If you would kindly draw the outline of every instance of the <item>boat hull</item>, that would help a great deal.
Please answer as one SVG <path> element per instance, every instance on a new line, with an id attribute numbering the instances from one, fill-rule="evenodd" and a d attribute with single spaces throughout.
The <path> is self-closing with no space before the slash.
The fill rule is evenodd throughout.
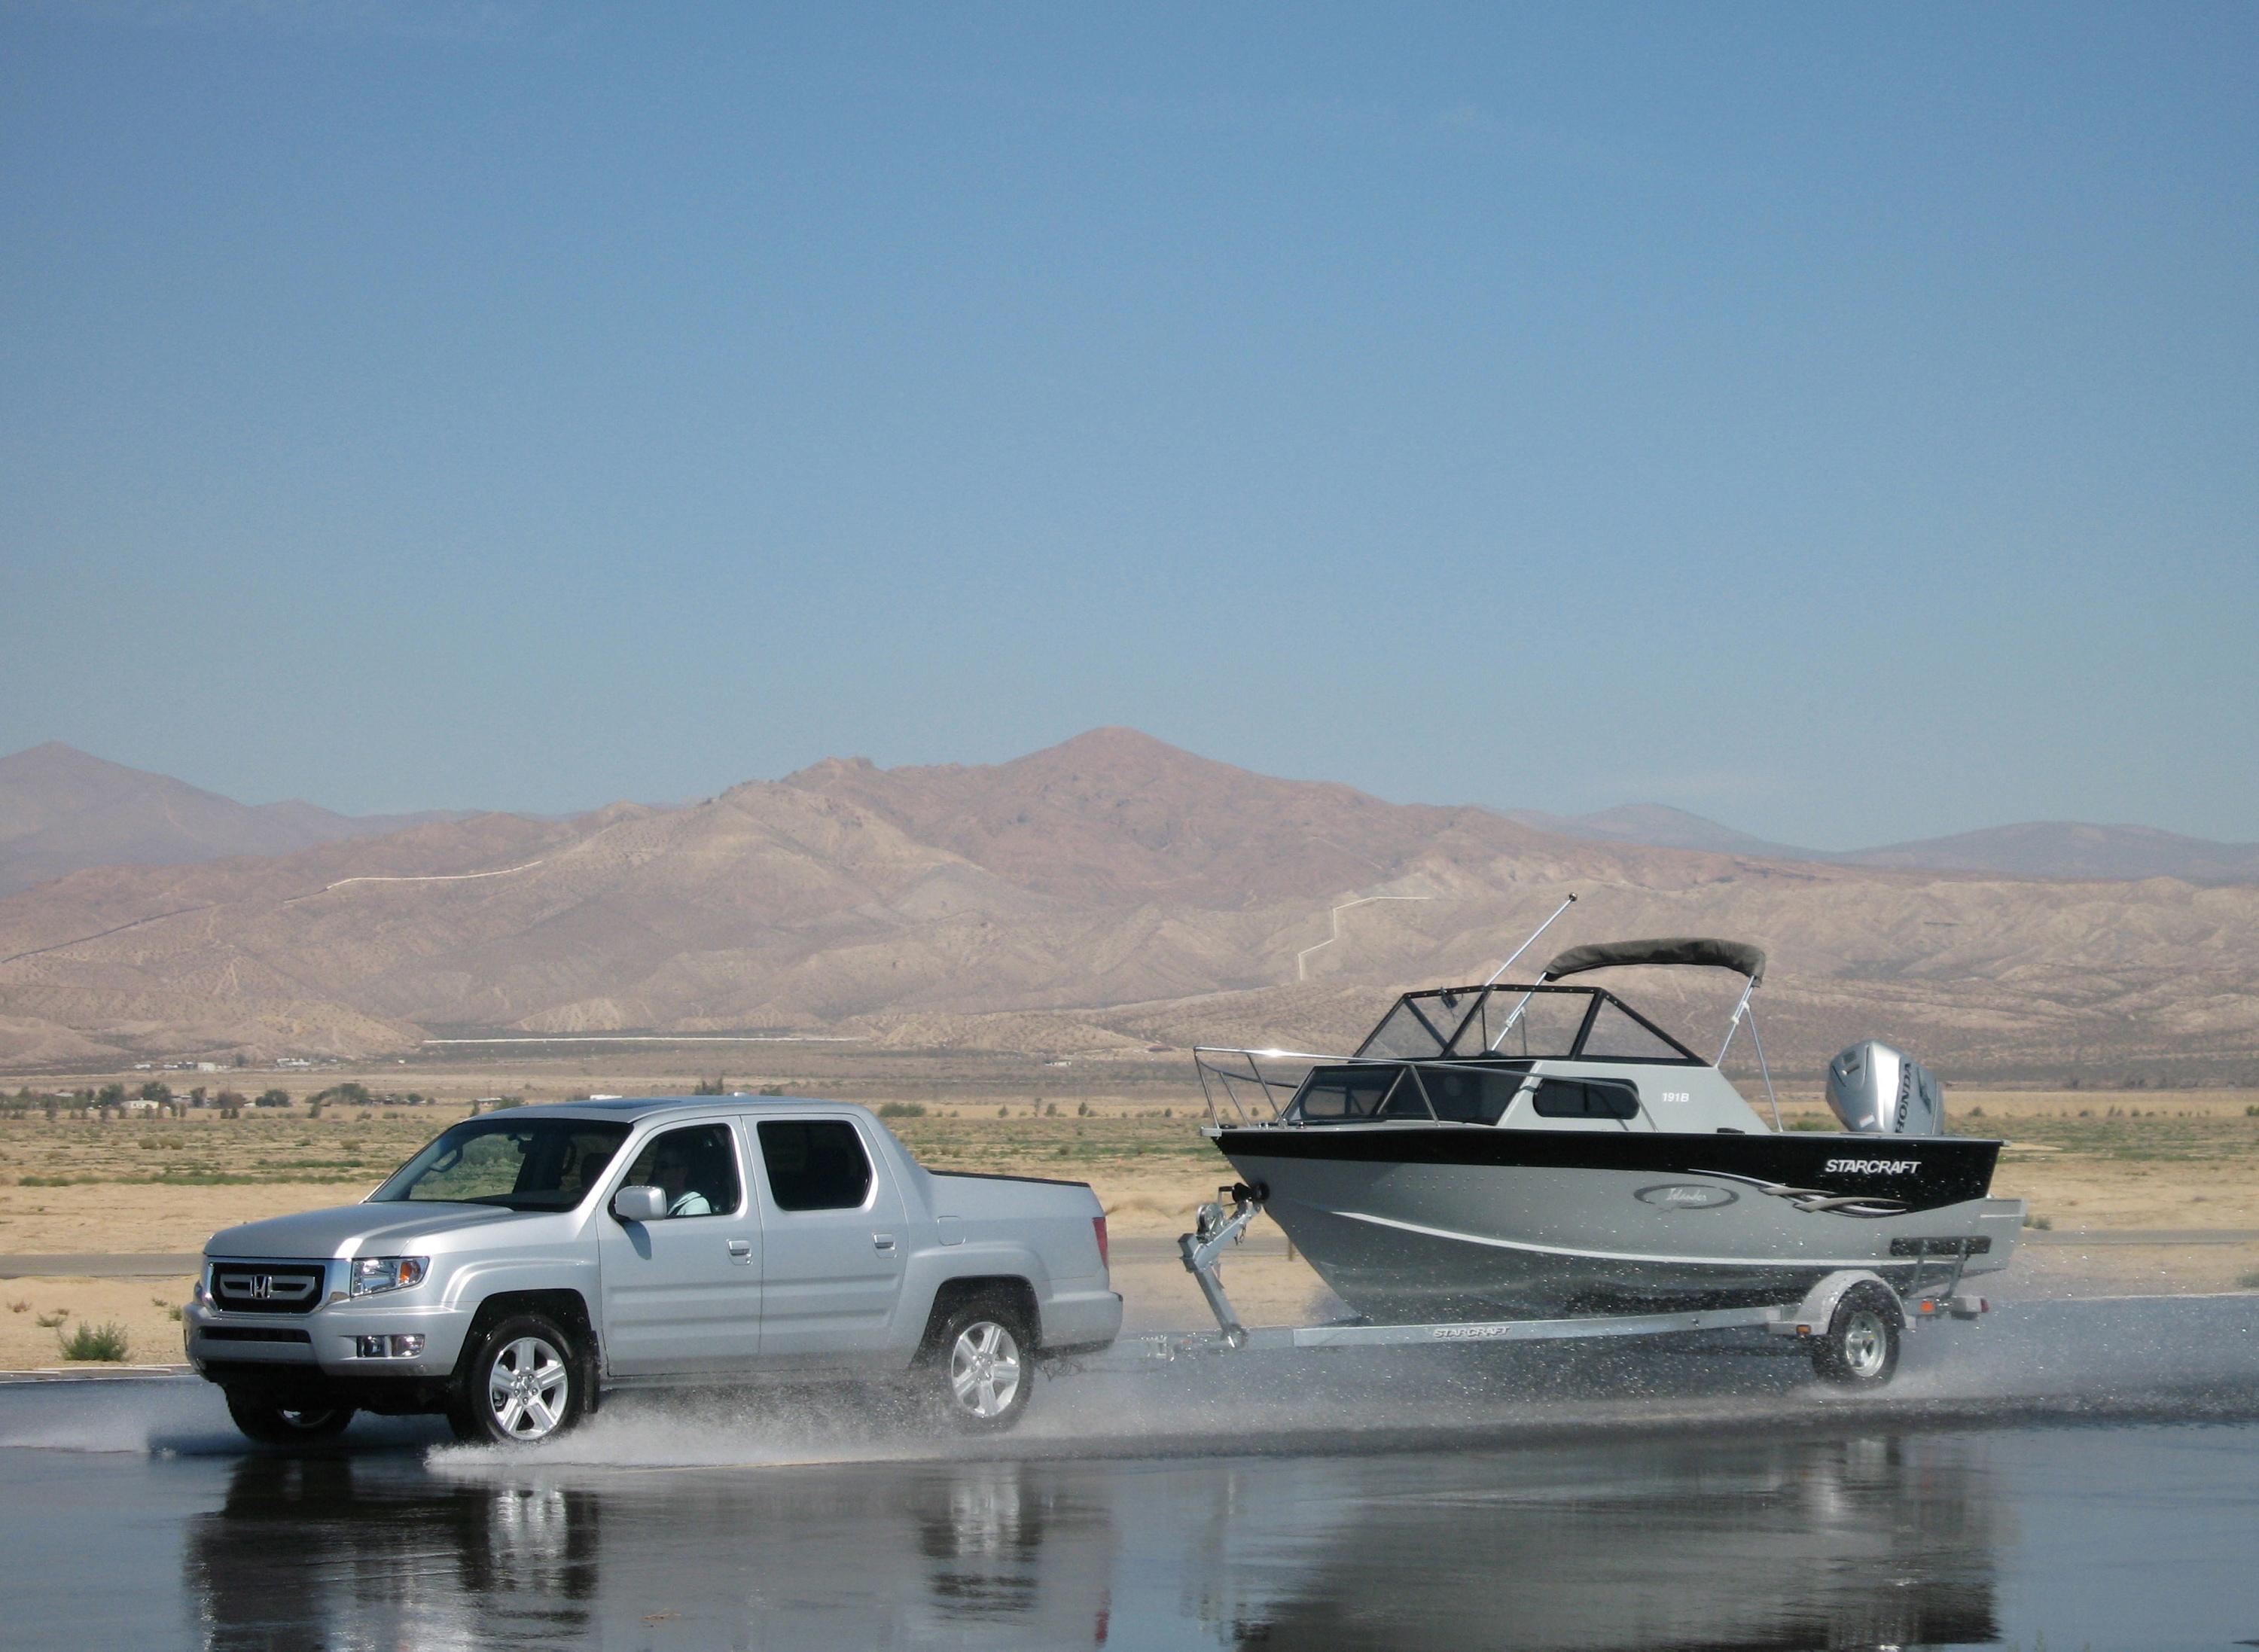
<path id="1" fill-rule="evenodd" d="M 1998 1143 L 1942 1137 L 1877 1144 L 1874 1137 L 1702 1136 L 1386 1126 L 1224 1129 L 1214 1135 L 1243 1179 L 1264 1190 L 1266 1209 L 1334 1292 L 1358 1312 L 1382 1320 L 1436 1321 L 1558 1316 L 1792 1303 L 1829 1272 L 1871 1269 L 1903 1288 L 1948 1276 L 1952 1249 L 1972 1249 L 1965 1271 L 1978 1274 L 2005 1267 L 2022 1221 L 2021 1202 L 1986 1198 Z"/>

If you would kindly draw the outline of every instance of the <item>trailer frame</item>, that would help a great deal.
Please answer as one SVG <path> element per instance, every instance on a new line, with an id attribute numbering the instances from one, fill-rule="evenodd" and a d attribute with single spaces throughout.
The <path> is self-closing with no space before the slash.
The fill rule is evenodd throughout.
<path id="1" fill-rule="evenodd" d="M 1870 1285 L 1886 1294 L 1896 1317 L 1892 1333 L 1940 1320 L 1973 1321 L 1990 1309 L 1987 1299 L 1959 1291 L 1968 1258 L 1966 1244 L 1917 1254 L 1911 1280 L 1902 1288 L 1870 1269 L 1844 1269 L 1828 1273 L 1795 1303 L 1546 1319 L 1400 1323 L 1352 1318 L 1322 1324 L 1248 1328 L 1230 1301 L 1217 1269 L 1263 1210 L 1268 1190 L 1236 1182 L 1219 1189 L 1218 1199 L 1199 1207 L 1194 1231 L 1179 1236 L 1179 1255 L 1218 1323 L 1216 1330 L 1154 1334 L 1122 1339 L 1102 1362 L 1108 1368 L 1135 1368 L 1238 1352 L 1341 1348 L 1398 1348 L 1662 1335 L 1730 1329 L 1752 1329 L 1809 1342 L 1817 1356 L 1847 1296 Z M 1077 1359 L 1071 1369 L 1094 1370 L 1100 1362 Z M 1862 1302 L 1881 1300 L 1870 1290 Z"/>

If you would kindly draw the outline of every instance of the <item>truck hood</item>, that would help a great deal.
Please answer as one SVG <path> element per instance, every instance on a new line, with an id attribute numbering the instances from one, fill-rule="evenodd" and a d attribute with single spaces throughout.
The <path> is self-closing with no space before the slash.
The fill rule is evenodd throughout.
<path id="1" fill-rule="evenodd" d="M 204 1248 L 207 1257 L 281 1258 L 350 1258 L 357 1255 L 415 1254 L 419 1241 L 517 1218 L 522 1214 L 496 1207 L 465 1204 L 416 1204 L 403 1203 L 360 1203 L 232 1226 L 214 1235 Z"/>

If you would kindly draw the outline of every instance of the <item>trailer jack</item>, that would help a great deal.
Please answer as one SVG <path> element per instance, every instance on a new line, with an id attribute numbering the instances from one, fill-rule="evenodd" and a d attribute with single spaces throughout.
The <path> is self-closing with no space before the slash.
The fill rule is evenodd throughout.
<path id="1" fill-rule="evenodd" d="M 1255 1217 L 1261 1213 L 1268 1189 L 1236 1183 L 1219 1188 L 1218 1200 L 1201 1204 L 1197 1213 L 1194 1232 L 1179 1235 L 1179 1249 L 1186 1270 L 1193 1275 L 1221 1329 L 1225 1347 L 1236 1349 L 1244 1346 L 1250 1337 L 1226 1294 L 1216 1267 L 1226 1247 L 1238 1243 Z"/>

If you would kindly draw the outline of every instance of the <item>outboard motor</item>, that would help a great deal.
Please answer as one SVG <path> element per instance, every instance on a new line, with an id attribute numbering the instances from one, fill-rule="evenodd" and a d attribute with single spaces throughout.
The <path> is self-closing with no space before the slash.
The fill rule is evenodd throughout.
<path id="1" fill-rule="evenodd" d="M 1870 1039 L 1849 1047 L 1830 1061 L 1828 1075 L 1828 1100 L 1846 1130 L 1863 1134 L 1925 1136 L 1942 1134 L 1944 1124 L 1941 1086 L 1927 1068 L 1891 1046 Z"/>

